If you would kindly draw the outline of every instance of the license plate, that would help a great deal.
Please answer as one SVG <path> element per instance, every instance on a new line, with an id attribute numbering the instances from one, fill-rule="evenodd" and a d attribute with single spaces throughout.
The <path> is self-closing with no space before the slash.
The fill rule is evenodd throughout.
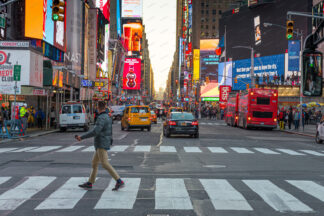
<path id="1" fill-rule="evenodd" d="M 264 122 L 259 123 L 262 125 L 264 125 Z"/>
<path id="2" fill-rule="evenodd" d="M 186 126 L 186 123 L 181 123 L 182 126 Z"/>
<path id="3" fill-rule="evenodd" d="M 76 120 L 80 119 L 80 116 L 75 116 L 72 118 Z"/>
<path id="4" fill-rule="evenodd" d="M 141 119 L 141 121 L 146 121 L 148 119 Z"/>

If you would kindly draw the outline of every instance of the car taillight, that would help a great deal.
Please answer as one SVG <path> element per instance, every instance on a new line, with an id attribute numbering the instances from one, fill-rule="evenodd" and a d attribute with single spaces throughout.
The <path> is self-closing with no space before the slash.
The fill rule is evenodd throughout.
<path id="1" fill-rule="evenodd" d="M 277 122 L 277 119 L 275 117 L 274 122 Z"/>
<path id="2" fill-rule="evenodd" d="M 191 125 L 196 126 L 198 126 L 198 121 L 193 121 L 191 124 Z"/>
<path id="3" fill-rule="evenodd" d="M 153 117 L 150 117 L 150 120 L 153 120 Z"/>
<path id="4" fill-rule="evenodd" d="M 168 124 L 173 126 L 177 124 L 176 123 L 175 121 L 169 121 L 169 123 Z"/>
<path id="5" fill-rule="evenodd" d="M 236 120 L 238 120 L 238 116 L 236 116 Z"/>
<path id="6" fill-rule="evenodd" d="M 251 119 L 251 117 L 248 117 L 248 121 L 252 120 Z"/>

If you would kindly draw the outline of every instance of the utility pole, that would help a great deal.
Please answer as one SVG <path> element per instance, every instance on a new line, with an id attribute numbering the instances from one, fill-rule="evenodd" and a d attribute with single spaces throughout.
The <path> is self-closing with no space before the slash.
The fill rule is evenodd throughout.
<path id="1" fill-rule="evenodd" d="M 251 80 L 251 88 L 254 88 L 255 86 L 254 71 L 254 50 L 252 46 L 251 48 L 251 68 L 250 72 Z"/>
<path id="2" fill-rule="evenodd" d="M 302 59 L 303 55 L 303 35 L 301 30 L 300 32 L 300 126 L 302 125 L 302 121 L 303 107 L 302 109 L 303 100 L 302 96 L 303 94 L 303 75 L 302 73 L 303 63 Z"/>

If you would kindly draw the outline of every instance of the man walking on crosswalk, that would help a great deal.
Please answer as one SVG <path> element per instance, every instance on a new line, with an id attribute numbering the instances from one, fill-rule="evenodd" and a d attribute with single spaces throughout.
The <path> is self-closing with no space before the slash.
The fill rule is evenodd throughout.
<path id="1" fill-rule="evenodd" d="M 125 186 L 125 183 L 121 179 L 116 171 L 111 165 L 108 160 L 108 155 L 107 150 L 109 150 L 112 143 L 112 120 L 106 112 L 106 107 L 105 102 L 101 101 L 98 104 L 98 108 L 99 114 L 94 128 L 85 134 L 81 136 L 76 135 L 75 137 L 78 141 L 89 138 L 94 137 L 94 142 L 95 152 L 93 156 L 92 163 L 92 170 L 88 182 L 87 182 L 78 186 L 84 188 L 91 188 L 95 181 L 97 174 L 99 161 L 102 165 L 117 182 L 113 190 L 117 190 L 120 188 Z"/>

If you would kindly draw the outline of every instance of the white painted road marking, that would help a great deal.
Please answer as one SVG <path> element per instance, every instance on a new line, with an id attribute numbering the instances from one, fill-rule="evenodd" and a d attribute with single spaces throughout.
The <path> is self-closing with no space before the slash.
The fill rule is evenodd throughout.
<path id="1" fill-rule="evenodd" d="M 95 150 L 94 146 L 90 146 L 90 147 L 85 148 L 87 149 L 82 150 L 82 152 L 94 152 Z"/>
<path id="2" fill-rule="evenodd" d="M 272 150 L 265 148 L 253 148 L 256 150 L 262 153 L 267 154 L 280 154 L 280 153 L 272 151 Z"/>
<path id="3" fill-rule="evenodd" d="M 10 177 L 0 177 L 0 185 L 4 183 L 10 179 L 12 178 Z"/>
<path id="4" fill-rule="evenodd" d="M 298 188 L 303 191 L 320 200 L 323 202 L 324 202 L 324 186 L 318 184 L 312 181 L 294 180 L 287 180 L 287 182 Z"/>
<path id="5" fill-rule="evenodd" d="M 134 152 L 150 152 L 151 148 L 151 146 L 137 145 L 139 146 L 135 146 Z"/>
<path id="6" fill-rule="evenodd" d="M 235 189 L 231 185 L 227 180 L 219 179 L 200 179 L 200 181 L 208 195 L 213 205 L 216 210 L 245 210 L 250 211 L 254 210 L 252 208 L 242 194 L 240 193 Z"/>
<path id="7" fill-rule="evenodd" d="M 108 188 L 106 188 L 101 197 L 97 203 L 95 207 L 95 209 L 132 209 L 137 197 L 137 192 L 138 194 L 139 187 L 141 180 L 140 178 L 124 178 L 125 186 L 125 187 L 120 189 L 117 191 L 112 191 L 112 188 L 114 188 L 116 182 L 113 180 L 111 180 L 109 185 Z"/>
<path id="8" fill-rule="evenodd" d="M 1 195 L 0 196 L 0 210 L 14 210 L 26 201 L 43 189 L 53 181 L 54 181 L 56 177 L 55 177 L 36 176 L 38 177 L 28 177 L 28 179 L 16 187 L 7 191 Z"/>
<path id="9" fill-rule="evenodd" d="M 185 186 L 184 181 L 183 179 L 159 178 L 157 179 L 156 180 L 155 201 L 155 209 L 164 209 L 185 210 L 189 210 L 193 209 L 193 207 L 188 193 Z"/>
<path id="10" fill-rule="evenodd" d="M 213 153 L 228 153 L 224 148 L 220 147 L 208 147 L 209 150 Z"/>
<path id="11" fill-rule="evenodd" d="M 299 150 L 301 151 L 305 153 L 306 153 L 317 156 L 324 156 L 324 154 L 311 150 Z"/>
<path id="12" fill-rule="evenodd" d="M 231 147 L 232 150 L 238 153 L 243 154 L 253 154 L 255 153 L 251 151 L 246 148 L 238 147 Z"/>
<path id="13" fill-rule="evenodd" d="M 173 146 L 160 146 L 160 152 L 167 152 L 171 153 L 172 152 L 177 152 L 175 147 Z"/>
<path id="14" fill-rule="evenodd" d="M 17 149 L 18 148 L 0 148 L 0 153 L 9 152 Z"/>
<path id="15" fill-rule="evenodd" d="M 115 145 L 111 147 L 110 151 L 121 152 L 125 151 L 129 146 L 121 145 L 116 145 L 115 147 Z"/>
<path id="16" fill-rule="evenodd" d="M 67 147 L 57 151 L 58 152 L 72 152 L 84 147 L 86 146 L 70 146 L 68 147 Z"/>
<path id="17" fill-rule="evenodd" d="M 272 183 L 268 180 L 243 180 L 243 182 L 255 192 L 269 205 L 274 209 L 277 211 L 282 212 L 292 211 L 295 212 L 312 212 L 313 210 L 309 207 L 290 194 L 286 192 Z"/>
<path id="18" fill-rule="evenodd" d="M 290 155 L 295 155 L 297 156 L 302 155 L 306 155 L 302 153 L 301 153 L 288 149 L 280 149 L 278 148 L 277 150 Z"/>
<path id="19" fill-rule="evenodd" d="M 34 149 L 29 150 L 26 152 L 46 152 L 56 149 L 63 147 L 61 146 L 44 146 Z"/>
<path id="20" fill-rule="evenodd" d="M 23 152 L 38 148 L 39 148 L 39 146 L 35 146 L 33 147 L 28 147 L 22 148 L 11 152 Z"/>
<path id="21" fill-rule="evenodd" d="M 86 179 L 83 177 L 72 177 L 66 182 L 57 190 L 53 193 L 45 200 L 39 205 L 36 208 L 36 210 L 51 209 L 72 209 L 77 203 L 85 194 L 87 190 L 85 190 L 76 186 Z"/>
<path id="22" fill-rule="evenodd" d="M 188 153 L 201 153 L 202 151 L 198 148 L 200 147 L 184 147 L 184 151 Z"/>

